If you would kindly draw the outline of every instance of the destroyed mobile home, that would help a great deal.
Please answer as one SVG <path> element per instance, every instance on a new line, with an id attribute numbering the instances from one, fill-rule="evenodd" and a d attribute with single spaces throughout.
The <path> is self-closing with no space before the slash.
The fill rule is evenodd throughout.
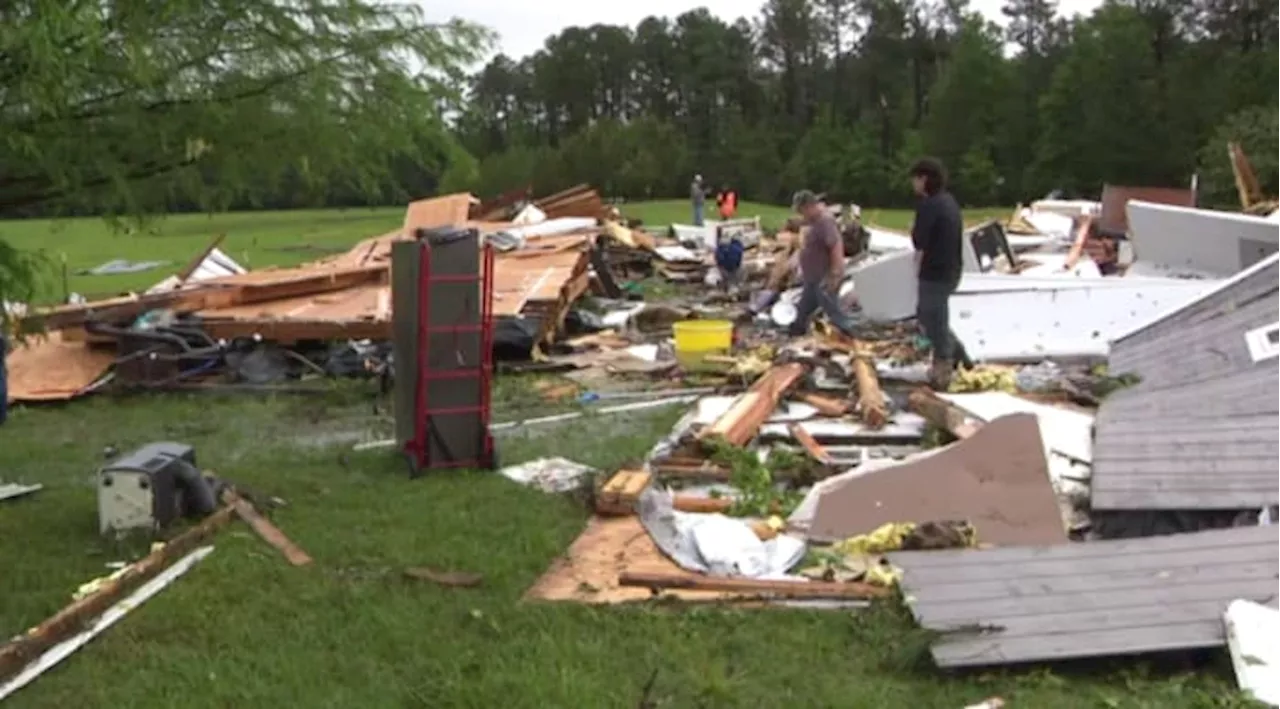
<path id="1" fill-rule="evenodd" d="M 797 229 L 766 235 L 754 219 L 652 232 L 627 223 L 585 186 L 530 203 L 515 193 L 483 206 L 468 194 L 411 203 L 403 230 L 363 241 L 344 254 L 296 268 L 242 272 L 214 248 L 148 294 L 33 313 L 48 335 L 10 353 L 10 397 L 20 402 L 67 398 L 112 386 L 163 387 L 228 377 L 255 386 L 299 375 L 394 374 L 396 438 L 356 448 L 404 453 L 413 474 L 439 467 L 499 468 L 503 476 L 554 493 L 589 487 L 595 513 L 581 535 L 528 591 L 528 599 L 614 604 L 663 596 L 695 601 L 851 605 L 899 594 L 921 626 L 937 633 L 932 657 L 949 668 L 1228 646 L 1243 690 L 1275 703 L 1275 650 L 1257 650 L 1255 632 L 1276 622 L 1280 356 L 1280 222 L 1273 218 L 1196 209 L 1187 191 L 1107 187 L 1100 203 L 1044 201 L 966 232 L 963 277 L 951 307 L 951 327 L 977 365 L 958 372 L 947 392 L 926 387 L 927 346 L 912 323 L 915 293 L 910 236 L 869 225 L 851 253 L 841 294 L 860 326 L 852 338 L 824 328 L 797 339 L 783 334 L 795 316 Z M 120 463 L 99 477 L 148 475 L 204 490 L 205 504 L 142 502 L 168 514 L 133 517 L 100 503 L 106 528 L 165 525 L 184 513 L 204 521 L 67 610 L 0 649 L 0 698 L 108 623 L 116 602 L 202 559 L 211 530 L 239 515 L 295 565 L 311 559 L 255 510 L 263 499 L 190 475 L 195 458 L 181 446 L 132 456 L 177 466 L 168 473 Z M 579 410 L 525 421 L 492 422 L 489 389 L 495 361 L 564 375 L 547 399 L 575 399 L 597 416 L 675 404 L 689 407 L 670 435 L 627 469 L 596 471 L 561 457 L 502 466 L 494 439 L 505 431 L 588 416 Z M 744 243 L 747 288 L 715 288 L 714 246 L 730 234 Z M 669 303 L 645 303 L 628 283 L 655 275 L 679 284 Z M 70 619 L 104 618 L 83 633 Z"/>

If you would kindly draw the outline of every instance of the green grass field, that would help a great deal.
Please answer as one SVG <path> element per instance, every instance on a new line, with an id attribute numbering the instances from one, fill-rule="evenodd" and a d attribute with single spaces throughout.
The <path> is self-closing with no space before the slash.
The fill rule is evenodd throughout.
<path id="1" fill-rule="evenodd" d="M 692 216 L 691 207 L 686 200 L 663 200 L 623 205 L 622 210 L 626 216 L 640 219 L 646 224 L 660 225 L 674 223 L 690 223 Z M 787 207 L 753 202 L 742 202 L 738 210 L 738 216 L 745 218 L 760 216 L 764 227 L 774 229 L 779 228 L 793 214 Z M 912 219 L 912 211 L 902 209 L 879 209 L 863 207 L 863 219 L 865 223 L 903 231 L 908 228 Z M 964 210 L 965 221 L 972 223 L 994 218 L 1005 219 L 1011 214 L 1012 208 L 979 208 Z M 716 218 L 713 204 L 709 204 L 705 217 L 709 219 Z"/>
<path id="2" fill-rule="evenodd" d="M 45 252 L 50 270 L 41 300 L 56 300 L 64 297 L 64 289 L 90 297 L 145 289 L 181 267 L 217 235 L 226 234 L 221 249 L 249 268 L 295 265 L 346 249 L 361 239 L 386 233 L 403 223 L 404 209 L 395 207 L 336 210 L 239 212 L 213 215 L 191 214 L 157 218 L 144 229 L 129 235 L 112 229 L 101 219 L 29 220 L 0 222 L 0 237 L 16 247 Z M 686 201 L 672 200 L 623 205 L 624 214 L 652 226 L 689 222 L 691 215 Z M 115 259 L 169 262 L 165 265 L 143 272 L 113 275 L 90 275 L 79 273 Z M 778 228 L 790 214 L 785 207 L 747 202 L 742 204 L 738 213 L 745 217 L 760 216 L 766 228 Z M 906 229 L 912 216 L 907 210 L 865 210 L 864 217 L 869 223 L 897 229 Z M 1008 216 L 1009 209 L 986 209 L 966 211 L 967 220 Z M 68 276 L 65 285 L 61 276 L 64 259 Z"/>
<path id="3" fill-rule="evenodd" d="M 157 218 L 144 229 L 131 234 L 114 231 L 103 219 L 28 220 L 0 222 L 0 238 L 19 248 L 44 251 L 51 269 L 47 291 L 55 298 L 62 296 L 61 265 L 65 258 L 70 290 L 86 296 L 117 293 L 149 287 L 185 264 L 219 234 L 226 234 L 221 249 L 250 269 L 271 265 L 295 265 L 346 249 L 362 238 L 389 232 L 403 223 L 403 208 L 373 209 L 241 212 L 211 215 L 193 214 Z M 139 273 L 96 276 L 76 273 L 115 259 L 134 261 L 166 261 L 169 265 Z"/>
<path id="4" fill-rule="evenodd" d="M 311 568 L 292 568 L 241 524 L 218 536 L 215 553 L 168 589 L 10 699 L 5 707 L 135 708 L 370 707 L 476 708 L 789 707 L 956 709 L 998 694 L 1014 709 L 1241 707 L 1227 663 L 1171 675 L 1128 660 L 1090 671 L 1037 669 L 950 676 L 931 667 L 923 655 L 924 637 L 889 604 L 865 611 L 801 611 L 645 605 L 615 608 L 521 602 L 521 595 L 580 531 L 587 514 L 578 502 L 522 488 L 490 473 L 451 473 L 409 481 L 397 456 L 384 452 L 348 453 L 354 437 L 389 433 L 389 421 L 371 412 L 373 384 L 341 381 L 327 395 L 266 397 L 183 394 L 87 399 L 66 405 L 17 409 L 0 432 L 0 481 L 44 483 L 45 490 L 0 506 L 0 635 L 17 634 L 66 605 L 78 584 L 108 572 L 105 563 L 137 557 L 143 550 L 106 544 L 98 535 L 92 474 L 109 444 L 124 451 L 153 440 L 176 440 L 195 444 L 200 465 L 290 504 L 273 515 L 278 525 L 317 560 Z M 306 260 L 279 248 L 306 243 L 339 246 L 396 225 L 398 212 L 233 215 L 166 219 L 158 236 L 120 238 L 87 221 L 50 235 L 31 222 L 0 225 L 0 234 L 18 233 L 21 243 L 66 251 L 69 264 L 90 265 L 111 258 L 155 258 L 151 245 L 179 261 L 220 229 L 253 265 Z M 558 454 L 607 470 L 639 460 L 682 412 L 675 408 L 623 421 L 601 418 L 500 441 L 505 463 Z M 504 377 L 495 392 L 497 421 L 547 409 L 524 377 Z M 477 572 L 486 579 L 480 589 L 450 589 L 402 579 L 400 570 L 414 565 Z M 665 207 L 637 205 L 631 213 L 662 214 Z M 657 672 L 645 705 L 642 687 Z"/>

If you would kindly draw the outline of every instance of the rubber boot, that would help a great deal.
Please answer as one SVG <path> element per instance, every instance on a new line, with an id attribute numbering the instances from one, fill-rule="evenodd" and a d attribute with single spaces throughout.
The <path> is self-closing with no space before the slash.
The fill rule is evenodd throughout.
<path id="1" fill-rule="evenodd" d="M 954 370 L 954 363 L 950 361 L 939 359 L 935 359 L 932 364 L 929 374 L 929 384 L 936 392 L 944 392 L 948 391 L 952 378 Z"/>

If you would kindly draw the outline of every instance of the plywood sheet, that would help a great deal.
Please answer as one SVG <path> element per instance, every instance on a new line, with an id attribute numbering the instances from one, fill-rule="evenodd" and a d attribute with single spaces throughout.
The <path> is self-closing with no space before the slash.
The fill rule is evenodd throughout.
<path id="1" fill-rule="evenodd" d="M 370 284 L 322 294 L 290 298 L 260 303 L 205 310 L 197 313 L 201 318 L 225 320 L 250 320 L 347 321 L 373 319 L 389 319 L 389 286 Z"/>
<path id="2" fill-rule="evenodd" d="M 33 339 L 24 344 L 11 342 L 6 359 L 7 373 L 8 401 L 49 401 L 69 399 L 106 373 L 116 358 L 114 350 L 90 348 L 81 343 L 64 341 L 61 331 L 50 332 L 47 338 Z"/>
<path id="3" fill-rule="evenodd" d="M 1138 261 L 1178 270 L 1184 269 L 1221 277 L 1230 276 L 1274 254 L 1280 246 L 1280 225 L 1258 216 L 1137 201 L 1128 203 L 1128 218 L 1134 250 Z"/>
<path id="4" fill-rule="evenodd" d="M 1143 187 L 1104 185 L 1099 216 L 1099 228 L 1124 234 L 1129 228 L 1129 215 L 1127 206 L 1131 199 L 1163 205 L 1175 205 L 1183 207 L 1193 207 L 1195 202 L 1195 193 L 1189 189 L 1156 187 Z"/>
<path id="5" fill-rule="evenodd" d="M 461 226 L 467 221 L 472 204 L 479 201 L 469 193 L 455 193 L 447 195 L 411 202 L 407 207 L 404 225 L 405 232 L 411 233 L 416 229 L 455 226 Z"/>
<path id="6" fill-rule="evenodd" d="M 641 601 L 652 597 L 652 593 L 646 588 L 622 587 L 616 583 L 622 571 L 687 574 L 663 555 L 654 544 L 637 517 L 609 518 L 593 517 L 565 555 L 555 560 L 547 571 L 525 594 L 526 600 L 572 601 L 587 603 L 615 603 Z M 731 594 L 701 591 L 669 590 L 663 595 L 692 600 L 708 600 L 731 597 Z"/>

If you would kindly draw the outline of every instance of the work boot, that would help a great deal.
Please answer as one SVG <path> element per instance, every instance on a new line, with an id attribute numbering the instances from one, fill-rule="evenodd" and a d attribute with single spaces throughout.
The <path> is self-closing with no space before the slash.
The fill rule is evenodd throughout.
<path id="1" fill-rule="evenodd" d="M 948 360 L 939 358 L 935 358 L 932 363 L 929 374 L 929 384 L 935 391 L 942 392 L 948 391 L 952 378 L 954 370 L 954 363 Z"/>

